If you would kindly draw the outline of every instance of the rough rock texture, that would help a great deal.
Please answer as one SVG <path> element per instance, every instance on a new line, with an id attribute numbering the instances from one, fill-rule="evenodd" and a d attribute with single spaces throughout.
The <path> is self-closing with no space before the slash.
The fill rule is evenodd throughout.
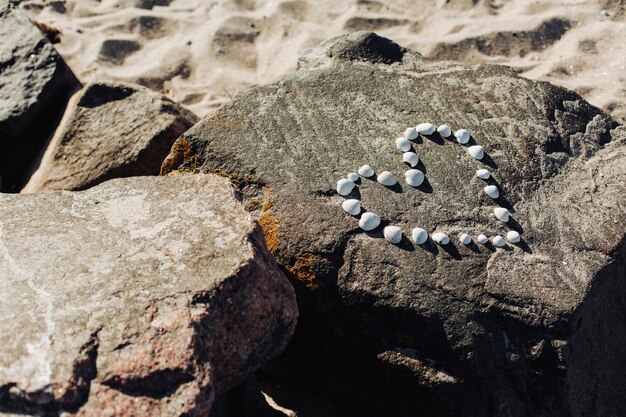
<path id="1" fill-rule="evenodd" d="M 80 84 L 50 43 L 35 25 L 8 0 L 0 0 L 0 178 L 0 191 L 18 191 L 30 169 L 31 162 L 42 149 L 45 143 L 51 136 L 71 94 L 80 88 Z"/>
<path id="2" fill-rule="evenodd" d="M 51 142 L 37 171 L 24 188 L 22 192 L 35 192 L 47 189 L 82 190 L 112 178 L 158 174 L 161 165 L 175 140 L 197 121 L 197 116 L 163 96 L 144 87 L 128 84 L 99 82 L 87 85 L 75 103 L 71 105 L 61 127 Z"/>
<path id="3" fill-rule="evenodd" d="M 358 33 L 330 40 L 302 55 L 297 72 L 268 85 L 245 91 L 178 138 L 162 168 L 163 174 L 177 169 L 218 172 L 237 180 L 246 204 L 263 225 L 268 247 L 295 284 L 301 311 L 299 326 L 286 355 L 270 370 L 311 386 L 377 415 L 550 416 L 609 416 L 626 414 L 626 345 L 625 184 L 626 147 L 610 118 L 572 92 L 544 83 L 523 79 L 505 67 L 454 63 L 427 59 L 371 33 Z M 368 234 L 358 228 L 356 219 L 343 213 L 335 182 L 367 162 L 378 172 L 389 169 L 402 181 L 391 190 L 364 178 L 351 197 L 362 197 L 363 207 L 382 216 L 383 223 L 401 226 L 406 236 L 397 247 L 382 239 L 382 227 Z M 463 145 L 435 135 L 415 143 L 427 181 L 417 190 L 403 182 L 405 166 L 393 141 L 408 127 L 426 121 L 470 130 L 471 142 L 483 145 L 488 156 L 481 162 L 472 159 Z M 457 242 L 459 233 L 504 235 L 510 228 L 521 231 L 522 243 L 502 249 L 474 244 L 466 247 Z M 451 244 L 415 246 L 407 237 L 416 226 L 451 234 Z M 495 203 L 483 191 L 485 183 L 474 175 L 479 167 L 491 169 L 502 195 Z M 506 226 L 491 215 L 496 204 L 510 208 L 513 218 Z"/>
<path id="4" fill-rule="evenodd" d="M 34 195 L 0 195 L 0 391 L 0 413 L 57 414 L 63 411 L 81 416 L 207 416 L 216 395 L 224 393 L 268 359 L 284 349 L 296 323 L 297 311 L 293 289 L 267 252 L 260 227 L 242 208 L 228 180 L 208 175 L 180 177 L 143 177 L 113 180 L 83 192 L 46 192 Z"/>

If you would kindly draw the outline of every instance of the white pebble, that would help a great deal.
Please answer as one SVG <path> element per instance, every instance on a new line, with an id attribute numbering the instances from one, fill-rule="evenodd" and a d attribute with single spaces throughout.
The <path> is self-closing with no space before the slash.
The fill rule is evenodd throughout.
<path id="1" fill-rule="evenodd" d="M 383 231 L 383 234 L 385 238 L 386 239 L 391 243 L 395 244 L 399 243 L 402 239 L 402 231 L 399 227 L 395 226 L 386 226 Z"/>
<path id="2" fill-rule="evenodd" d="M 376 228 L 380 225 L 381 220 L 379 216 L 375 214 L 370 212 L 365 212 L 361 217 L 359 221 L 359 225 L 363 230 L 368 231 L 374 230 Z"/>
<path id="3" fill-rule="evenodd" d="M 482 146 L 478 145 L 473 145 L 468 148 L 468 153 L 474 158 L 478 160 L 481 160 L 484 156 L 484 149 Z"/>
<path id="4" fill-rule="evenodd" d="M 407 128 L 404 133 L 404 137 L 409 140 L 413 140 L 417 138 L 419 136 L 417 130 L 414 128 Z"/>
<path id="5" fill-rule="evenodd" d="M 353 199 L 348 199 L 343 202 L 342 205 L 343 210 L 352 215 L 357 215 L 360 213 L 361 209 L 361 203 L 359 200 Z"/>
<path id="6" fill-rule="evenodd" d="M 414 228 L 412 231 L 412 237 L 416 244 L 420 244 L 420 245 L 426 242 L 428 238 L 428 235 L 427 231 L 421 228 Z"/>
<path id="7" fill-rule="evenodd" d="M 355 186 L 354 182 L 348 179 L 340 179 L 337 183 L 337 191 L 340 195 L 345 196 L 347 196 L 353 190 Z"/>
<path id="8" fill-rule="evenodd" d="M 418 125 L 417 125 L 415 129 L 419 134 L 426 135 L 430 135 L 434 133 L 435 129 L 435 127 L 430 123 L 422 123 Z"/>
<path id="9" fill-rule="evenodd" d="M 379 183 L 385 186 L 392 186 L 396 184 L 397 180 L 395 176 L 389 172 L 388 171 L 384 171 L 378 175 L 377 179 Z"/>
<path id="10" fill-rule="evenodd" d="M 413 152 L 405 152 L 403 155 L 403 160 L 404 162 L 409 164 L 411 167 L 415 167 L 419 162 L 419 158 L 417 154 Z"/>
<path id="11" fill-rule="evenodd" d="M 413 187 L 417 187 L 421 185 L 424 181 L 424 175 L 422 171 L 415 169 L 410 169 L 405 172 L 405 179 L 407 183 L 408 184 Z"/>
<path id="12" fill-rule="evenodd" d="M 498 188 L 494 185 L 489 185 L 485 187 L 484 186 L 484 190 L 487 195 L 493 199 L 497 199 L 499 196 L 499 192 Z"/>
<path id="13" fill-rule="evenodd" d="M 521 239 L 520 234 L 516 231 L 510 231 L 506 234 L 506 238 L 509 242 L 514 243 L 519 243 Z"/>
<path id="14" fill-rule="evenodd" d="M 483 180 L 489 179 L 491 175 L 489 171 L 486 169 L 480 169 L 476 171 L 476 176 L 481 179 L 485 179 Z"/>
<path id="15" fill-rule="evenodd" d="M 356 173 L 352 172 L 347 175 L 347 177 L 348 179 L 354 182 L 355 182 L 359 179 L 359 175 Z"/>
<path id="16" fill-rule="evenodd" d="M 455 136 L 457 140 L 457 142 L 461 144 L 465 144 L 469 141 L 470 137 L 470 133 L 466 130 L 464 129 L 460 129 L 455 132 Z"/>
<path id="17" fill-rule="evenodd" d="M 396 139 L 395 143 L 397 148 L 402 151 L 405 152 L 410 150 L 411 149 L 411 145 L 409 141 L 409 140 L 404 137 L 400 137 Z"/>
<path id="18" fill-rule="evenodd" d="M 367 178 L 371 177 L 374 175 L 374 171 L 372 167 L 368 165 L 364 165 L 359 168 L 358 173 L 360 175 Z"/>
<path id="19" fill-rule="evenodd" d="M 488 241 L 488 237 L 483 234 L 481 234 L 477 236 L 477 241 L 482 244 L 486 244 Z"/>
<path id="20" fill-rule="evenodd" d="M 509 220 L 509 212 L 506 208 L 498 207 L 494 209 L 494 213 L 497 219 L 503 222 L 508 222 Z"/>
<path id="21" fill-rule="evenodd" d="M 448 236 L 444 233 L 438 232 L 434 232 L 431 237 L 437 243 L 441 245 L 445 245 L 449 243 L 450 240 Z"/>
<path id="22" fill-rule="evenodd" d="M 443 137 L 446 138 L 450 136 L 451 134 L 451 130 L 447 125 L 443 124 L 437 128 L 437 132 Z"/>
<path id="23" fill-rule="evenodd" d="M 472 241 L 472 240 L 471 236 L 465 233 L 464 233 L 460 235 L 459 240 L 462 244 L 467 245 L 469 245 Z"/>
<path id="24" fill-rule="evenodd" d="M 493 245 L 497 247 L 504 247 L 506 244 L 503 238 L 499 235 L 496 235 L 492 240 Z"/>

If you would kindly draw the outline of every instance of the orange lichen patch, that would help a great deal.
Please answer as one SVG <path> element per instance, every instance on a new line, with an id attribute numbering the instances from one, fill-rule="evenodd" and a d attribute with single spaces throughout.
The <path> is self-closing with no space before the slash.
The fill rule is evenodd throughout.
<path id="1" fill-rule="evenodd" d="M 298 257 L 293 265 L 284 265 L 285 269 L 294 277 L 305 284 L 308 289 L 315 290 L 319 287 L 319 283 L 317 282 L 317 278 L 313 270 L 313 265 L 317 258 L 312 253 L 305 253 Z"/>
<path id="2" fill-rule="evenodd" d="M 269 251 L 274 255 L 278 249 L 279 245 L 279 218 L 272 215 L 272 211 L 265 211 L 261 216 L 259 220 L 259 224 L 261 225 L 265 237 L 266 245 Z"/>
<path id="3" fill-rule="evenodd" d="M 171 151 L 164 161 L 161 167 L 160 175 L 166 175 L 177 168 L 184 163 L 188 163 L 194 170 L 199 166 L 198 157 L 195 151 L 191 149 L 190 143 L 185 138 L 179 138 L 173 145 Z"/>
<path id="4" fill-rule="evenodd" d="M 272 208 L 273 205 L 271 201 L 269 200 L 265 200 L 261 206 L 261 210 L 265 212 Z"/>
<path id="5" fill-rule="evenodd" d="M 273 194 L 270 188 L 266 186 L 264 186 L 262 190 L 264 198 L 264 201 L 261 207 L 262 212 L 263 211 L 267 211 L 272 208 L 273 205 L 272 200 Z"/>

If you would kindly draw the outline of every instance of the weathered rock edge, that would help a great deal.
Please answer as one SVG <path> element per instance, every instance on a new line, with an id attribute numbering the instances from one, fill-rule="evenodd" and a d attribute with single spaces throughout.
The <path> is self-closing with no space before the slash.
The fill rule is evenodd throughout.
<path id="1" fill-rule="evenodd" d="M 354 366 L 341 375 L 345 384 L 322 384 L 337 397 L 357 391 L 350 399 L 366 408 L 373 404 L 397 415 L 591 416 L 626 414 L 626 393 L 617 388 L 625 385 L 626 300 L 623 226 L 626 222 L 625 145 L 613 120 L 573 92 L 545 83 L 523 79 L 505 67 L 430 60 L 371 33 L 357 33 L 330 40 L 302 55 L 298 71 L 267 85 L 245 91 L 184 134 L 174 145 L 162 168 L 163 174 L 176 170 L 220 173 L 237 181 L 247 207 L 261 220 L 269 247 L 298 290 L 301 315 L 289 365 L 317 362 Z M 429 181 L 419 192 L 403 186 L 395 194 L 362 179 L 365 208 L 402 227 L 407 235 L 415 225 L 434 231 L 501 234 L 511 228 L 522 231 L 523 243 L 506 251 L 458 245 L 417 247 L 407 240 L 395 247 L 384 241 L 379 233 L 364 234 L 342 210 L 333 186 L 337 180 L 365 163 L 401 174 L 404 169 L 393 141 L 406 128 L 424 120 L 468 129 L 489 155 L 482 164 L 472 160 L 462 146 L 435 136 L 416 145 Z M 479 166 L 491 169 L 505 197 L 496 203 L 510 207 L 515 220 L 506 227 L 489 216 L 495 204 L 481 192 L 484 184 L 473 176 Z M 302 383 L 313 383 L 310 372 L 294 376 Z"/>
<path id="2" fill-rule="evenodd" d="M 207 416 L 215 397 L 238 383 L 271 357 L 283 351 L 295 326 L 297 311 L 293 289 L 267 252 L 260 226 L 243 210 L 229 181 L 212 175 L 170 177 L 142 177 L 112 180 L 81 193 L 49 191 L 33 195 L 0 195 L 0 341 L 0 415 L 23 414 L 57 415 L 62 412 L 84 416 Z"/>

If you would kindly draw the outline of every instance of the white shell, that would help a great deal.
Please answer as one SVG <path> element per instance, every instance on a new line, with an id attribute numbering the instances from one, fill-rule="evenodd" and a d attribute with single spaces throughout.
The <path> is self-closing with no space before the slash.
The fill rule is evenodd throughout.
<path id="1" fill-rule="evenodd" d="M 383 231 L 383 234 L 385 238 L 386 239 L 390 242 L 394 244 L 395 244 L 399 243 L 402 239 L 402 231 L 399 227 L 395 226 L 386 226 Z"/>
<path id="2" fill-rule="evenodd" d="M 347 177 L 348 179 L 354 182 L 355 182 L 359 179 L 359 175 L 356 173 L 352 172 L 347 175 Z"/>
<path id="3" fill-rule="evenodd" d="M 470 135 L 468 131 L 464 129 L 460 129 L 455 132 L 455 136 L 457 140 L 457 142 L 461 144 L 465 144 L 469 141 L 470 137 Z"/>
<path id="4" fill-rule="evenodd" d="M 421 185 L 424 181 L 424 175 L 422 171 L 415 169 L 410 169 L 405 172 L 405 179 L 407 183 L 408 184 L 413 187 L 417 187 Z"/>
<path id="5" fill-rule="evenodd" d="M 414 128 L 407 128 L 404 133 L 404 137 L 409 140 L 413 140 L 417 138 L 419 136 L 417 130 Z"/>
<path id="6" fill-rule="evenodd" d="M 448 236 L 444 233 L 438 232 L 434 232 L 431 236 L 433 240 L 437 243 L 441 245 L 445 245 L 449 243 L 450 240 Z"/>
<path id="7" fill-rule="evenodd" d="M 520 234 L 516 231 L 510 231 L 506 234 L 506 238 L 509 242 L 514 243 L 519 243 L 521 239 Z"/>
<path id="8" fill-rule="evenodd" d="M 486 244 L 488 241 L 488 237 L 483 234 L 481 234 L 477 236 L 477 241 L 482 244 Z"/>
<path id="9" fill-rule="evenodd" d="M 489 185 L 483 188 L 486 194 L 490 197 L 494 199 L 497 199 L 499 196 L 499 192 L 498 188 L 494 185 Z"/>
<path id="10" fill-rule="evenodd" d="M 405 152 L 410 150 L 411 149 L 411 145 L 409 141 L 409 140 L 404 137 L 400 137 L 396 139 L 395 143 L 397 148 L 402 151 Z"/>
<path id="11" fill-rule="evenodd" d="M 404 162 L 409 164 L 411 167 L 415 167 L 419 162 L 419 158 L 417 154 L 413 152 L 405 152 L 403 155 L 403 160 Z"/>
<path id="12" fill-rule="evenodd" d="M 473 145 L 468 148 L 468 153 L 474 158 L 478 160 L 481 160 L 484 156 L 484 149 L 482 146 L 478 145 Z"/>
<path id="13" fill-rule="evenodd" d="M 416 244 L 420 244 L 420 245 L 426 242 L 428 238 L 428 235 L 427 231 L 421 228 L 414 228 L 412 231 L 412 237 Z"/>
<path id="14" fill-rule="evenodd" d="M 496 235 L 492 240 L 493 245 L 497 247 L 502 247 L 506 244 L 503 238 L 499 235 Z"/>
<path id="15" fill-rule="evenodd" d="M 498 207 L 494 209 L 494 213 L 497 219 L 503 222 L 508 222 L 509 220 L 509 212 L 506 208 Z"/>
<path id="16" fill-rule="evenodd" d="M 358 171 L 358 174 L 364 177 L 370 177 L 374 175 L 374 171 L 372 167 L 368 165 L 364 165 L 360 167 Z"/>
<path id="17" fill-rule="evenodd" d="M 343 202 L 342 205 L 343 210 L 352 215 L 357 215 L 360 213 L 361 209 L 361 203 L 359 200 L 353 199 L 348 199 Z"/>
<path id="18" fill-rule="evenodd" d="M 480 169 L 476 171 L 476 176 L 481 179 L 485 179 L 483 180 L 489 179 L 491 175 L 489 171 L 486 169 Z"/>
<path id="19" fill-rule="evenodd" d="M 451 134 L 451 130 L 447 125 L 443 124 L 437 128 L 437 132 L 443 137 L 446 138 L 450 136 Z"/>
<path id="20" fill-rule="evenodd" d="M 465 233 L 464 233 L 460 235 L 459 240 L 462 244 L 467 245 L 469 245 L 472 241 L 472 240 L 471 236 Z"/>
<path id="21" fill-rule="evenodd" d="M 430 123 L 422 123 L 418 125 L 415 128 L 419 134 L 426 135 L 430 135 L 434 133 L 435 129 L 435 127 Z"/>
<path id="22" fill-rule="evenodd" d="M 348 179 L 340 179 L 337 183 L 337 191 L 340 195 L 345 196 L 347 196 L 353 190 L 355 186 L 354 182 Z"/>
<path id="23" fill-rule="evenodd" d="M 374 230 L 376 228 L 380 225 L 381 220 L 379 216 L 373 213 L 369 212 L 364 212 L 359 221 L 359 225 L 363 230 L 368 231 Z"/>
<path id="24" fill-rule="evenodd" d="M 384 171 L 378 175 L 377 179 L 380 184 L 387 186 L 392 186 L 396 184 L 397 180 L 395 176 L 389 172 L 388 171 Z"/>

